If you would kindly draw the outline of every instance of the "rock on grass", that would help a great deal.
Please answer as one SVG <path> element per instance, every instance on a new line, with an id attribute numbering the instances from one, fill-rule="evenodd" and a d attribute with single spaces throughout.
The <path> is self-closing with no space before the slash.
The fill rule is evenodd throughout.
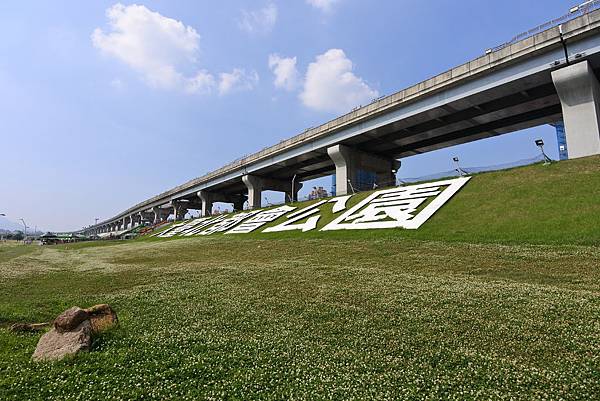
<path id="1" fill-rule="evenodd" d="M 91 324 L 89 320 L 84 320 L 74 330 L 66 332 L 59 332 L 55 327 L 41 337 L 33 355 L 33 360 L 38 361 L 51 361 L 61 359 L 69 355 L 73 355 L 79 352 L 89 350 L 91 344 L 92 332 Z"/>

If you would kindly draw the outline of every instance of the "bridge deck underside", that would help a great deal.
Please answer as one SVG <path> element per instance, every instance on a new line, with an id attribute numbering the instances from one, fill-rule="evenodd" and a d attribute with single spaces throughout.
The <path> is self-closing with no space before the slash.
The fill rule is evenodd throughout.
<path id="1" fill-rule="evenodd" d="M 562 117 L 561 105 L 548 71 L 509 84 L 440 106 L 387 125 L 369 131 L 340 143 L 362 151 L 396 159 L 520 130 L 540 125 L 558 122 Z M 333 174 L 335 170 L 335 166 L 327 154 L 327 148 L 320 148 L 265 168 L 254 174 L 267 177 L 290 181 L 296 173 L 298 182 Z M 247 190 L 237 179 L 215 186 L 215 190 L 231 193 L 242 193 Z"/>

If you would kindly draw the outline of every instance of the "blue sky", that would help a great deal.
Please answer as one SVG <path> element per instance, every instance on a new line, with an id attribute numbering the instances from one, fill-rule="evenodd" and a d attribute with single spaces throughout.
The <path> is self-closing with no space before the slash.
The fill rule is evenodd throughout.
<path id="1" fill-rule="evenodd" d="M 348 0 L 240 1 L 141 1 L 137 3 L 105 1 L 6 1 L 0 2 L 0 151 L 3 168 L 0 177 L 0 212 L 15 222 L 22 217 L 30 224 L 49 230 L 70 230 L 94 223 L 94 217 L 107 218 L 142 200 L 315 125 L 323 123 L 374 97 L 394 92 L 481 55 L 485 49 L 509 40 L 512 36 L 567 12 L 572 3 L 555 0 L 541 2 L 531 0 L 479 1 L 382 1 Z M 451 169 L 451 156 L 458 154 L 465 166 L 491 165 L 537 155 L 531 139 L 543 136 L 551 156 L 557 156 L 553 128 L 541 127 L 403 160 L 402 177 L 413 177 Z"/>

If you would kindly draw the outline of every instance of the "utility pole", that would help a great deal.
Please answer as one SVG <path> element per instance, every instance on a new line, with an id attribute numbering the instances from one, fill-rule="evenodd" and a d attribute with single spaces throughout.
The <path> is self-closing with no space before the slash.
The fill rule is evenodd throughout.
<path id="1" fill-rule="evenodd" d="M 293 179 L 292 177 L 291 188 L 291 200 L 290 198 L 291 203 L 294 203 L 296 201 L 295 196 L 295 191 L 294 193 L 295 186 L 295 182 L 297 175 L 298 174 L 294 174 Z"/>
<path id="2" fill-rule="evenodd" d="M 23 223 L 24 227 L 24 242 L 27 236 L 27 227 L 26 223 L 22 217 L 20 220 Z"/>

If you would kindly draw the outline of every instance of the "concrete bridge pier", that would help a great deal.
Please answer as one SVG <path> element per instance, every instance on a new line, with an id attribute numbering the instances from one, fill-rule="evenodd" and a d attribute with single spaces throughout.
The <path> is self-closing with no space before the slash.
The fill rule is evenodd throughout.
<path id="1" fill-rule="evenodd" d="M 198 196 L 201 200 L 202 205 L 201 210 L 201 216 L 205 217 L 206 216 L 210 216 L 212 213 L 214 198 L 213 194 L 207 191 L 198 191 L 197 194 Z"/>
<path id="2" fill-rule="evenodd" d="M 285 201 L 286 203 L 290 202 L 294 202 L 298 201 L 298 194 L 301 189 L 302 189 L 303 185 L 303 183 L 295 181 L 293 191 L 292 190 L 292 186 L 290 181 L 290 189 L 286 191 L 285 192 Z"/>
<path id="3" fill-rule="evenodd" d="M 145 222 L 148 223 L 153 223 L 155 216 L 153 212 L 154 211 L 143 211 L 138 213 L 139 217 L 140 223 L 141 224 Z"/>
<path id="4" fill-rule="evenodd" d="M 246 198 L 241 196 L 237 199 L 237 200 L 232 202 L 234 211 L 243 211 L 244 207 L 244 203 L 246 202 Z"/>
<path id="5" fill-rule="evenodd" d="M 287 181 L 268 178 L 251 175 L 244 175 L 242 179 L 248 190 L 248 198 L 249 208 L 252 209 L 261 208 L 261 203 L 262 191 L 266 190 L 270 190 L 284 192 L 286 195 L 286 201 L 293 199 L 297 199 L 297 194 L 303 185 L 300 183 L 295 183 L 294 188 L 294 192 L 292 195 L 292 183 Z"/>
<path id="6" fill-rule="evenodd" d="M 588 60 L 556 70 L 552 72 L 552 78 L 560 99 L 562 109 L 566 135 L 568 158 L 577 158 L 600 154 L 600 85 Z"/>
<path id="7" fill-rule="evenodd" d="M 358 171 L 362 170 L 376 174 L 377 178 L 377 185 L 381 187 L 395 185 L 395 174 L 401 163 L 394 159 L 368 153 L 353 149 L 345 145 L 335 145 L 327 149 L 328 154 L 335 164 L 336 178 L 336 195 L 346 195 L 352 192 L 352 187 L 356 190 L 367 190 L 372 188 L 364 188 L 358 179 Z"/>
<path id="8" fill-rule="evenodd" d="M 157 207 L 153 207 L 151 211 L 152 215 L 148 215 L 148 220 L 154 222 L 154 224 L 157 224 L 167 219 L 170 214 L 170 208 L 165 208 L 158 206 Z"/>
<path id="9" fill-rule="evenodd" d="M 185 214 L 186 214 L 188 210 L 187 206 L 187 202 L 176 201 L 172 201 L 171 203 L 173 207 L 173 212 L 175 221 L 179 221 L 184 220 Z"/>
<path id="10" fill-rule="evenodd" d="M 213 205 L 215 202 L 232 203 L 235 211 L 242 211 L 246 198 L 244 195 L 229 195 L 202 190 L 197 192 L 197 196 L 201 199 L 201 216 L 210 216 L 212 213 Z"/>

